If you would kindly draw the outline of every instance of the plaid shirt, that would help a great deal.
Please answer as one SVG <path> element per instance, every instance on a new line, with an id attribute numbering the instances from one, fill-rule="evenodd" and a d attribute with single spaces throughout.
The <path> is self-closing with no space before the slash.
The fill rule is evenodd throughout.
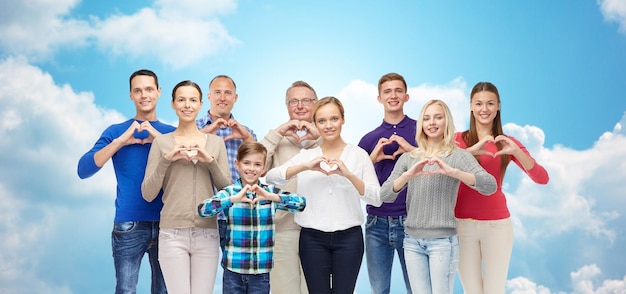
<path id="1" fill-rule="evenodd" d="M 238 179 L 234 184 L 226 187 L 210 198 L 203 201 L 198 207 L 199 216 L 213 216 L 224 210 L 228 223 L 227 230 L 226 243 L 222 257 L 222 266 L 234 272 L 242 274 L 252 274 L 269 273 L 273 266 L 274 226 L 274 218 L 277 209 L 293 212 L 303 211 L 306 205 L 306 201 L 304 197 L 281 190 L 273 185 L 262 184 L 259 180 L 258 185 L 266 191 L 277 194 L 282 201 L 278 202 L 263 200 L 253 205 L 249 203 L 231 203 L 230 197 L 242 191 L 242 182 Z M 256 198 L 256 193 L 247 192 L 246 197 L 252 199 Z"/>
<path id="2" fill-rule="evenodd" d="M 232 181 L 235 182 L 239 177 L 239 173 L 235 166 L 235 161 L 237 154 L 238 147 L 243 143 L 243 139 L 231 139 L 225 142 Z M 199 130 L 213 122 L 208 111 L 206 116 L 196 120 L 196 124 Z M 224 138 L 232 134 L 232 128 L 223 127 L 225 128 L 218 128 L 216 134 L 218 137 Z M 255 141 L 257 141 L 257 137 L 251 129 L 245 126 L 244 126 L 249 133 L 251 134 Z M 234 119 L 234 117 L 231 113 L 230 119 Z"/>

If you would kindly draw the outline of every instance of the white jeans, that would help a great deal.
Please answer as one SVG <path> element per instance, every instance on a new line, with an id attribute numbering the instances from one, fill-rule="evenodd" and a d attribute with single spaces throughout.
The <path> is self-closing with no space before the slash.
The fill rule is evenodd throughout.
<path id="1" fill-rule="evenodd" d="M 217 229 L 187 228 L 180 229 L 160 229 L 159 238 L 159 260 L 165 281 L 168 293 L 186 294 L 213 293 L 218 265 L 220 259 L 219 242 L 219 235 Z"/>
<path id="2" fill-rule="evenodd" d="M 509 217 L 508 219 L 482 221 L 467 219 L 459 219 L 457 226 L 461 254 L 458 272 L 465 293 L 470 294 L 501 294 L 505 293 L 508 270 L 514 240 L 512 223 Z"/>
<path id="3" fill-rule="evenodd" d="M 275 235 L 274 256 L 274 265 L 270 273 L 270 286 L 272 294 L 307 294 L 308 292 L 303 272 L 301 267 L 299 255 L 299 244 L 300 230 L 285 230 L 283 231 L 277 231 Z"/>

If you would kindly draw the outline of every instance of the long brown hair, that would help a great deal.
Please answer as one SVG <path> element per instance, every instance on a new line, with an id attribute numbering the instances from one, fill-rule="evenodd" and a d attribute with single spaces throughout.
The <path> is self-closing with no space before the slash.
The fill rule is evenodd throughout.
<path id="1" fill-rule="evenodd" d="M 501 102 L 499 92 L 495 85 L 489 82 L 478 82 L 472 89 L 470 95 L 470 104 L 475 94 L 485 91 L 491 92 L 496 95 L 499 108 L 494 119 L 490 133 L 494 138 L 500 135 L 505 135 L 502 128 L 501 115 Z M 470 128 L 462 133 L 463 140 L 467 147 L 472 146 L 479 141 L 478 134 L 476 127 L 476 120 L 472 110 L 470 110 Z M 507 167 L 510 161 L 510 156 L 505 154 L 501 156 L 501 160 L 500 169 L 501 173 L 500 181 L 502 181 L 504 177 Z M 501 150 L 503 147 L 501 143 L 496 143 L 497 149 Z M 479 156 L 475 156 L 478 161 Z"/>

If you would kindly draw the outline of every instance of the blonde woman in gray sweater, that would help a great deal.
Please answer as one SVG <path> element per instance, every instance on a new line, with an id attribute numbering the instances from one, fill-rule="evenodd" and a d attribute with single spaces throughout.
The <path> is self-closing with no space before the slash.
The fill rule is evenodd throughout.
<path id="1" fill-rule="evenodd" d="M 405 257 L 412 293 L 453 293 L 454 280 L 459 258 L 459 248 L 454 211 L 460 181 L 484 195 L 493 194 L 497 188 L 495 178 L 485 171 L 470 153 L 456 147 L 454 140 L 454 125 L 450 110 L 442 100 L 431 100 L 423 106 L 418 120 L 416 141 L 420 147 L 411 152 L 403 154 L 398 160 L 391 175 L 381 187 L 381 201 L 393 202 L 400 191 L 407 188 L 407 219 L 405 223 L 405 235 L 404 244 Z"/>

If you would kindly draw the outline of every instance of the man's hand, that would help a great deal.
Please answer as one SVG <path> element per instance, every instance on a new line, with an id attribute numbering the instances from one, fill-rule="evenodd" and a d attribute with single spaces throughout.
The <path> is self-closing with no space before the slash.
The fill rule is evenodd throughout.
<path id="1" fill-rule="evenodd" d="M 224 138 L 224 142 L 232 139 L 241 139 L 244 141 L 249 141 L 254 140 L 254 139 L 251 133 L 244 126 L 240 124 L 234 119 L 229 119 L 226 125 L 232 129 L 232 134 Z"/>
<path id="2" fill-rule="evenodd" d="M 315 126 L 309 122 L 297 120 L 290 120 L 277 128 L 276 131 L 284 137 L 289 136 L 293 137 L 299 143 L 305 140 L 317 140 L 319 137 L 319 132 Z"/>

